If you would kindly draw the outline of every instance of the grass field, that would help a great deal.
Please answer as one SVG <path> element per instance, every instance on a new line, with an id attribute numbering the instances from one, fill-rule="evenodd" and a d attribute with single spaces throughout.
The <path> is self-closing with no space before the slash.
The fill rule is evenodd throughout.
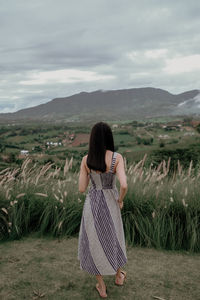
<path id="1" fill-rule="evenodd" d="M 94 287 L 96 282 L 95 277 L 81 270 L 77 258 L 77 254 L 78 238 L 68 238 L 57 239 L 46 237 L 38 237 L 37 234 L 32 234 L 19 240 L 4 242 L 0 244 L 0 299 L 5 300 L 20 299 L 50 299 L 55 300 L 59 299 L 90 300 L 100 299 Z M 114 285 L 114 276 L 104 276 L 105 282 L 107 286 L 108 299 L 145 300 L 155 299 L 174 300 L 200 300 L 200 254 L 189 254 L 188 252 L 162 251 L 149 248 L 131 247 L 127 247 L 128 264 L 124 267 L 127 272 L 127 280 L 123 288 Z"/>

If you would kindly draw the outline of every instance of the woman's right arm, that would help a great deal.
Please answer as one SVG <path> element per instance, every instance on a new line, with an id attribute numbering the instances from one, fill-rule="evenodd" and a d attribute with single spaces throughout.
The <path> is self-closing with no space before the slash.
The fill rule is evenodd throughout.
<path id="1" fill-rule="evenodd" d="M 119 201 L 120 207 L 122 210 L 123 204 L 123 200 L 127 192 L 128 187 L 127 185 L 127 181 L 125 172 L 124 161 L 122 155 L 118 153 L 119 159 L 118 157 L 118 162 L 116 166 L 116 174 L 120 183 L 120 193 L 118 201 Z"/>
<path id="2" fill-rule="evenodd" d="M 84 193 L 86 190 L 89 183 L 89 174 L 87 173 L 86 164 L 86 157 L 85 155 L 82 159 L 81 165 L 80 167 L 79 184 L 79 192 Z"/>

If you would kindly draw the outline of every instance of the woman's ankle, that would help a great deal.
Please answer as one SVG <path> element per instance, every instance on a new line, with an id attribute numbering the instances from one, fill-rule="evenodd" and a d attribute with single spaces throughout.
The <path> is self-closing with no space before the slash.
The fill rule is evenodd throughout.
<path id="1" fill-rule="evenodd" d="M 121 269 L 120 268 L 117 270 L 116 277 L 120 277 L 121 273 Z"/>
<path id="2" fill-rule="evenodd" d="M 101 276 L 97 276 L 96 278 L 100 288 L 104 288 L 105 286 L 105 284 L 103 278 Z"/>
<path id="3" fill-rule="evenodd" d="M 98 282 L 99 287 L 103 289 L 107 287 L 106 286 L 104 282 L 100 282 L 102 283 Z"/>

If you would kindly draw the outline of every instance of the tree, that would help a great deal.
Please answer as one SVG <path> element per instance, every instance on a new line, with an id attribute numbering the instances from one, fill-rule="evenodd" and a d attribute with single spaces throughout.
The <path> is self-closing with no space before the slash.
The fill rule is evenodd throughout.
<path id="1" fill-rule="evenodd" d="M 37 144 L 34 148 L 34 151 L 41 152 L 42 150 L 42 148 L 38 145 Z"/>
<path id="2" fill-rule="evenodd" d="M 1 154 L 4 150 L 5 148 L 5 145 L 1 143 L 0 144 L 0 152 Z"/>
<path id="3" fill-rule="evenodd" d="M 7 161 L 10 163 L 12 163 L 16 161 L 16 155 L 15 154 L 11 152 L 11 153 L 8 154 Z"/>
<path id="4" fill-rule="evenodd" d="M 161 141 L 159 145 L 160 147 L 164 147 L 165 145 L 164 141 Z"/>
<path id="5" fill-rule="evenodd" d="M 200 123 L 196 128 L 197 132 L 200 133 Z"/>
<path id="6" fill-rule="evenodd" d="M 136 140 L 138 145 L 141 144 L 142 140 L 139 136 L 136 136 Z"/>

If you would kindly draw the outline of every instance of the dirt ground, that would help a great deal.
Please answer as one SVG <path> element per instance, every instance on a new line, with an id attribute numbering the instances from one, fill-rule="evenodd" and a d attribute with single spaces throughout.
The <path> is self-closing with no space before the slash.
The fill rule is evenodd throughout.
<path id="1" fill-rule="evenodd" d="M 0 243 L 0 299 L 4 300 L 19 299 L 62 299 L 93 300 L 100 299 L 95 288 L 96 278 L 84 271 L 80 270 L 77 254 L 78 238 L 68 238 L 57 239 L 48 237 L 42 238 L 38 238 L 36 233 L 19 240 Z M 127 271 L 127 280 L 122 288 L 114 285 L 114 276 L 103 276 L 107 287 L 108 299 L 145 300 L 155 299 L 162 300 L 200 300 L 200 254 L 190 254 L 186 252 L 163 251 L 152 249 L 136 247 L 127 247 L 128 261 L 124 269 Z"/>
<path id="2" fill-rule="evenodd" d="M 89 139 L 90 135 L 88 134 L 76 134 L 75 138 L 71 145 L 75 147 L 80 145 L 81 144 L 88 143 L 89 141 Z"/>

